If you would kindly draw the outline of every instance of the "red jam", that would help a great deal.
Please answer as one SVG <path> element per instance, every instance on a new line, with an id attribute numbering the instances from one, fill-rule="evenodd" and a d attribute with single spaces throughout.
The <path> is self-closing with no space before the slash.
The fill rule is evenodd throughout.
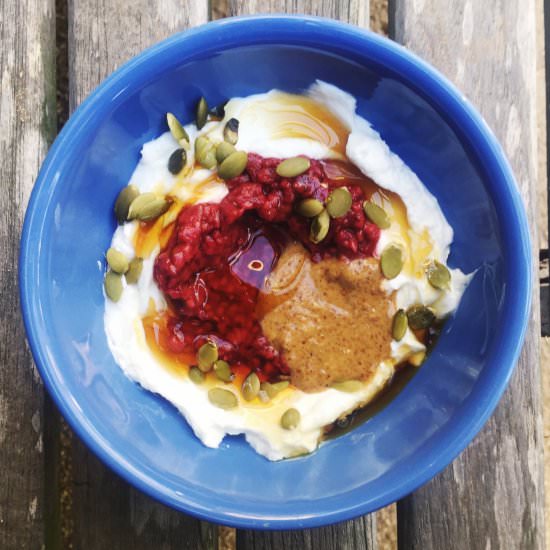
<path id="1" fill-rule="evenodd" d="M 234 366 L 256 371 L 262 380 L 273 380 L 290 373 L 285 360 L 264 336 L 256 311 L 259 292 L 289 238 L 299 241 L 310 252 L 313 262 L 333 256 L 346 260 L 372 256 L 379 238 L 379 228 L 366 219 L 362 206 L 366 197 L 362 186 L 353 184 L 341 177 L 335 178 L 330 164 L 311 159 L 308 172 L 294 178 L 281 178 L 275 171 L 281 159 L 265 158 L 250 153 L 246 170 L 242 175 L 227 182 L 229 193 L 219 204 L 197 204 L 183 208 L 178 217 L 171 238 L 156 259 L 154 273 L 155 281 L 171 302 L 171 308 L 175 315 L 169 318 L 166 345 L 169 353 L 190 356 L 209 338 L 217 343 L 220 357 Z M 332 220 L 327 237 L 318 245 L 309 240 L 310 221 L 295 212 L 295 205 L 305 198 L 312 197 L 324 202 L 332 189 L 347 184 L 353 199 L 351 208 L 345 216 Z"/>

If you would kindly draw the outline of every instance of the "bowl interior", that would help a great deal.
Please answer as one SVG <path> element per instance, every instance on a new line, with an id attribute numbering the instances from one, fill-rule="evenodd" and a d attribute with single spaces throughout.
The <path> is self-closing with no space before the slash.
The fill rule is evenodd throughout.
<path id="1" fill-rule="evenodd" d="M 445 108 L 427 84 L 403 75 L 399 63 L 417 63 L 400 59 L 404 54 L 376 38 L 339 26 L 335 29 L 361 41 L 361 48 L 351 48 L 344 35 L 323 45 L 315 33 L 328 32 L 319 20 L 308 27 L 308 41 L 286 25 L 286 34 L 258 28 L 254 40 L 236 27 L 219 26 L 174 38 L 162 48 L 150 51 L 105 84 L 77 114 L 60 137 L 43 172 L 29 210 L 23 249 L 23 302 L 31 343 L 45 381 L 71 423 L 100 456 L 139 487 L 172 505 L 207 518 L 247 527 L 292 527 L 318 525 L 370 511 L 407 492 L 442 468 L 468 442 L 494 405 L 510 373 L 511 358 L 522 335 L 508 289 L 520 283 L 506 255 L 524 251 L 525 242 L 511 246 L 512 233 L 504 222 L 505 216 L 522 216 L 510 206 L 509 190 L 502 189 L 503 169 L 496 160 L 487 161 L 494 144 L 481 151 L 468 134 L 467 124 Z M 102 261 L 115 227 L 111 208 L 121 187 L 126 184 L 138 160 L 142 144 L 163 132 L 165 111 L 171 111 L 188 121 L 200 94 L 214 104 L 227 98 L 275 89 L 300 92 L 318 78 L 339 86 L 357 97 L 359 111 L 436 196 L 456 235 L 449 264 L 466 272 L 478 270 L 455 316 L 448 322 L 436 348 L 414 378 L 387 408 L 346 436 L 324 443 L 314 455 L 273 464 L 255 453 L 241 437 L 228 437 L 217 451 L 203 447 L 173 406 L 128 380 L 110 355 L 103 328 Z"/>

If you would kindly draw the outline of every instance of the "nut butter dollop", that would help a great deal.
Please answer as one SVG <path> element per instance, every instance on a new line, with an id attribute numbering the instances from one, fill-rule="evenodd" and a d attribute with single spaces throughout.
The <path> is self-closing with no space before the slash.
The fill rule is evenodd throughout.
<path id="1" fill-rule="evenodd" d="M 391 356 L 391 320 L 395 309 L 392 298 L 381 289 L 381 276 L 378 259 L 372 258 L 356 260 L 349 262 L 331 258 L 314 264 L 300 244 L 292 244 L 286 248 L 266 283 L 265 292 L 259 297 L 258 312 L 264 333 L 271 342 L 284 356 L 291 370 L 291 382 L 302 391 L 319 391 L 335 382 L 347 380 L 368 380 L 380 363 Z"/>

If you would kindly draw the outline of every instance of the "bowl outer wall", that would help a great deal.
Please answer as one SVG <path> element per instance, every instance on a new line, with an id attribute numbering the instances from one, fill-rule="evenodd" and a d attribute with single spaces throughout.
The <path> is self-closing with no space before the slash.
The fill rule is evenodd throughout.
<path id="1" fill-rule="evenodd" d="M 404 496 L 427 481 L 448 464 L 468 443 L 481 428 L 494 409 L 508 382 L 519 354 L 527 323 L 531 291 L 531 257 L 528 226 L 522 203 L 507 162 L 500 146 L 483 120 L 452 85 L 431 67 L 395 43 L 351 26 L 320 18 L 276 16 L 243 18 L 214 22 L 174 36 L 145 51 L 122 67 L 101 84 L 76 111 L 57 138 L 43 166 L 30 199 L 23 231 L 20 262 L 20 284 L 23 315 L 32 352 L 44 382 L 64 416 L 82 439 L 104 462 L 138 488 L 167 504 L 201 518 L 244 528 L 286 528 L 312 527 L 344 520 L 372 511 Z M 438 110 L 445 113 L 461 137 L 476 151 L 492 181 L 498 183 L 500 215 L 516 227 L 512 235 L 502 237 L 508 246 L 506 262 L 509 273 L 506 311 L 508 332 L 502 335 L 503 343 L 499 350 L 499 365 L 484 388 L 478 388 L 470 416 L 458 419 L 429 452 L 407 479 L 398 480 L 384 492 L 359 498 L 355 495 L 345 504 L 338 502 L 338 509 L 294 517 L 291 513 L 274 512 L 270 518 L 239 514 L 227 509 L 214 508 L 204 499 L 183 495 L 176 497 L 150 476 L 139 470 L 123 456 L 113 453 L 108 443 L 81 412 L 77 403 L 51 375 L 51 366 L 55 361 L 41 341 L 40 329 L 36 321 L 40 311 L 40 297 L 37 293 L 38 262 L 33 261 L 39 251 L 42 204 L 47 203 L 59 175 L 57 171 L 65 151 L 71 150 L 71 141 L 76 134 L 85 131 L 86 121 L 95 114 L 97 106 L 110 100 L 114 101 L 132 82 L 134 74 L 146 74 L 148 63 L 161 62 L 162 57 L 172 51 L 195 53 L 213 44 L 219 48 L 283 42 L 323 49 L 325 44 L 332 43 L 331 50 L 342 55 L 356 55 L 375 59 L 397 75 L 401 81 L 427 99 Z"/>

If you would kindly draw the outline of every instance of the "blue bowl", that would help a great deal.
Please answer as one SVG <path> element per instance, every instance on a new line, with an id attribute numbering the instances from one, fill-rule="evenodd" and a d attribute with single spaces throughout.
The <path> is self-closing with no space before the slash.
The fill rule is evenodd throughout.
<path id="1" fill-rule="evenodd" d="M 20 283 L 23 313 L 31 349 L 46 386 L 74 430 L 105 463 L 138 488 L 169 505 L 198 517 L 239 527 L 273 529 L 311 527 L 344 520 L 376 510 L 418 488 L 448 464 L 478 432 L 495 407 L 509 379 L 520 350 L 528 315 L 531 278 L 529 237 L 524 209 L 502 150 L 483 120 L 446 79 L 402 47 L 368 32 L 329 20 L 278 16 L 223 20 L 171 37 L 130 61 L 98 87 L 74 114 L 53 145 L 34 188 L 25 220 L 20 256 Z M 343 437 L 326 442 L 311 456 L 273 464 L 255 453 L 241 437 L 228 437 L 217 451 L 203 446 L 171 405 L 128 380 L 111 357 L 103 329 L 102 263 L 114 229 L 113 202 L 135 167 L 142 144 L 165 131 L 164 112 L 173 111 L 188 121 L 200 94 L 214 104 L 225 99 L 279 88 L 300 92 L 318 78 L 339 86 L 357 97 L 359 113 L 371 121 L 391 148 L 415 171 L 439 201 L 456 233 L 449 264 L 476 275 L 430 357 L 413 379 L 387 408 Z"/>

